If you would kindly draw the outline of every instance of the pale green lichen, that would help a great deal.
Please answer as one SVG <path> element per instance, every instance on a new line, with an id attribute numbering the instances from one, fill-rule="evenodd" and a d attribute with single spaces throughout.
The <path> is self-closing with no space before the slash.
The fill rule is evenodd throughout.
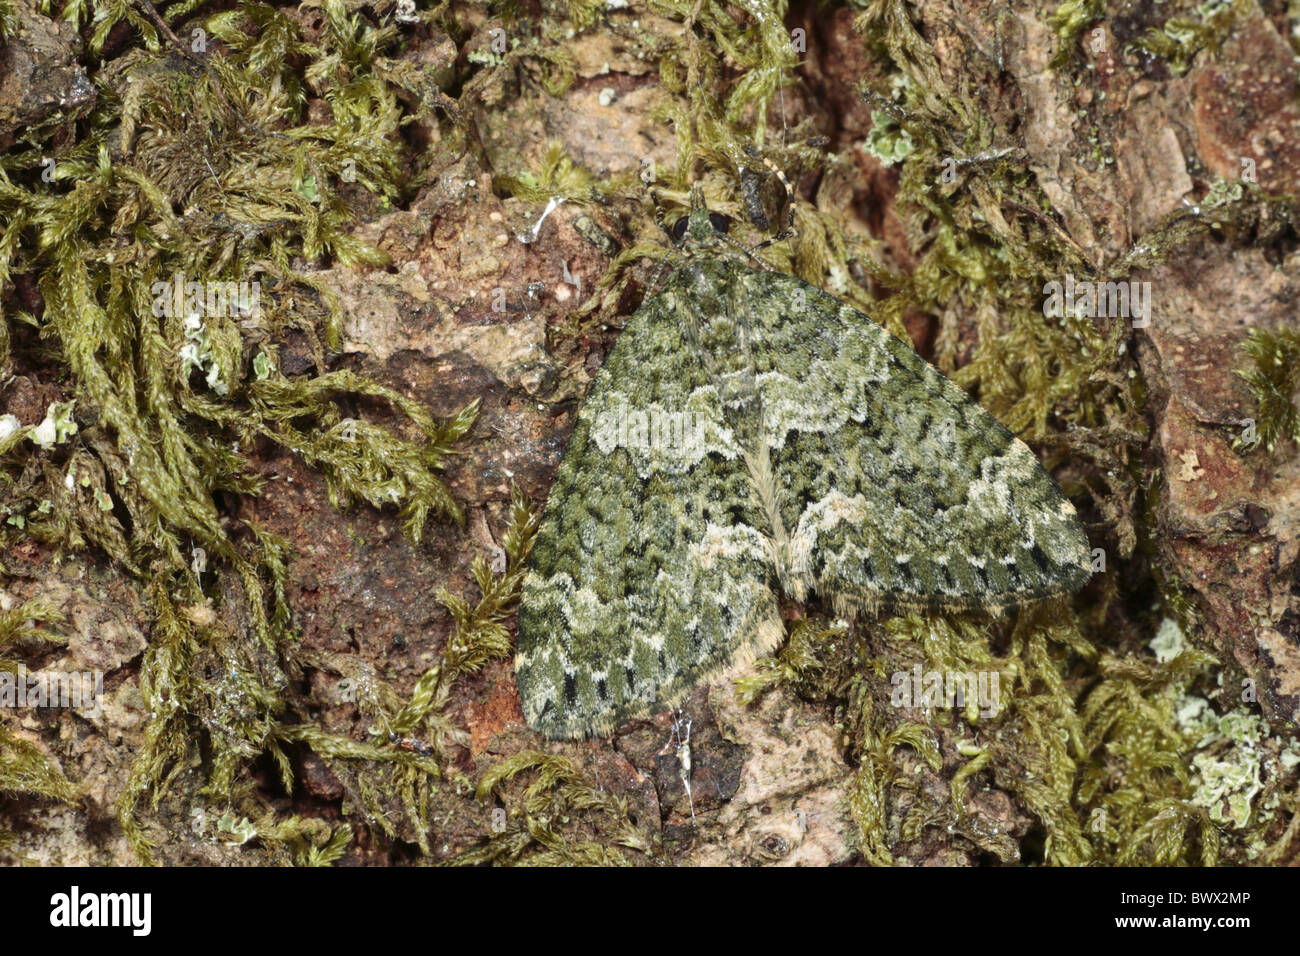
<path id="1" fill-rule="evenodd" d="M 51 405 L 42 421 L 30 431 L 29 436 L 32 442 L 42 449 L 50 450 L 57 444 L 63 444 L 78 431 L 78 426 L 73 417 L 75 402 L 64 402 Z"/>
<path id="2" fill-rule="evenodd" d="M 872 129 L 862 148 L 868 153 L 880 160 L 885 167 L 892 166 L 906 159 L 914 150 L 914 145 L 908 132 L 900 127 L 890 115 L 880 110 L 873 110 L 872 115 Z"/>
<path id="3" fill-rule="evenodd" d="M 1149 645 L 1156 657 L 1158 663 L 1164 664 L 1176 658 L 1187 649 L 1188 645 L 1182 629 L 1177 621 L 1171 618 L 1165 618 L 1160 624 L 1156 634 Z"/>
<path id="4" fill-rule="evenodd" d="M 1263 755 L 1260 746 L 1266 735 L 1266 728 L 1258 715 L 1238 708 L 1220 716 L 1201 698 L 1185 697 L 1178 706 L 1177 711 L 1180 726 L 1195 739 L 1195 752 L 1192 757 L 1194 791 L 1189 801 L 1207 809 L 1212 820 L 1219 824 L 1244 828 L 1253 822 L 1254 802 L 1264 785 L 1261 778 Z"/>

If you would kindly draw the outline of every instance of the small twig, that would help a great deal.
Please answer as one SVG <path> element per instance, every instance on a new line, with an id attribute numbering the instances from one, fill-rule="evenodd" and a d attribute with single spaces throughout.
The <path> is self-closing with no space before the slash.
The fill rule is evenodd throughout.
<path id="1" fill-rule="evenodd" d="M 1030 215 L 1039 221 L 1065 242 L 1086 262 L 1090 261 L 1084 251 L 1061 226 L 1038 210 L 1030 206 L 1011 199 L 1003 198 L 1002 205 Z"/>
<path id="2" fill-rule="evenodd" d="M 188 54 L 183 43 L 162 17 L 149 0 L 137 0 L 146 14 L 167 37 L 174 44 Z"/>
<path id="3" fill-rule="evenodd" d="M 692 724 L 692 719 L 679 710 L 679 716 L 674 722 L 672 728 L 672 736 L 678 740 L 675 754 L 679 762 L 679 773 L 688 797 L 692 821 L 696 819 L 693 804 L 693 797 L 690 779 L 692 766 L 690 739 Z"/>

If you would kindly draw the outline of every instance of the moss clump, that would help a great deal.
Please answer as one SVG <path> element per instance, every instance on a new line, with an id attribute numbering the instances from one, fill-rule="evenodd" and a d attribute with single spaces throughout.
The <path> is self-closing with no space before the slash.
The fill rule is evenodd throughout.
<path id="1" fill-rule="evenodd" d="M 1300 389 L 1300 333 L 1288 328 L 1275 330 L 1251 329 L 1242 347 L 1253 367 L 1238 372 L 1253 393 L 1257 407 L 1253 441 L 1247 441 L 1244 436 L 1237 439 L 1238 447 L 1260 444 L 1271 454 L 1280 442 L 1288 440 L 1300 443 L 1300 411 L 1293 400 Z"/>
<path id="2" fill-rule="evenodd" d="M 10 796 L 33 795 L 71 803 L 79 797 L 78 788 L 54 765 L 43 751 L 29 740 L 21 739 L 0 723 L 0 792 Z M 46 629 L 45 625 L 60 623 L 64 618 L 49 602 L 38 598 L 26 602 L 12 609 L 0 611 L 0 654 L 17 650 L 21 644 L 62 643 L 62 637 Z M 19 660 L 0 655 L 0 672 L 19 674 Z M 0 849 L 13 836 L 0 829 Z"/>
<path id="3" fill-rule="evenodd" d="M 272 858 L 279 864 L 310 867 L 331 865 L 343 856 L 353 837 L 352 827 L 346 824 L 333 828 L 320 820 L 292 815 L 279 819 L 269 812 L 255 821 L 225 810 L 211 826 L 219 842 L 231 845 L 241 845 L 255 841 L 268 849 Z M 201 813 L 194 820 L 195 824 L 207 825 L 206 815 Z"/>
<path id="4" fill-rule="evenodd" d="M 7 223 L 0 249 L 0 283 L 36 277 L 40 301 L 35 308 L 0 307 L 0 361 L 51 370 L 67 396 L 40 424 L 0 423 L 0 490 L 8 540 L 22 534 L 67 552 L 96 546 L 141 580 L 154 618 L 140 684 L 152 718 L 119 806 L 123 828 L 145 859 L 149 848 L 135 812 L 147 792 L 156 800 L 188 758 L 205 752 L 210 795 L 222 800 L 258 754 L 271 754 L 288 788 L 292 777 L 281 744 L 294 641 L 285 596 L 287 545 L 264 530 L 218 511 L 222 495 L 258 495 L 265 485 L 250 456 L 260 442 L 290 450 L 326 476 L 331 501 L 342 508 L 355 500 L 396 509 L 410 538 L 418 543 L 430 519 L 461 520 L 461 510 L 437 475 L 452 447 L 474 421 L 476 404 L 442 424 L 404 396 L 348 371 L 331 371 L 325 350 L 338 344 L 341 308 L 306 268 L 381 264 L 385 256 L 352 236 L 350 195 L 362 190 L 391 201 L 402 192 L 400 129 L 432 103 L 432 84 L 420 67 L 393 59 L 398 33 L 330 0 L 319 32 L 311 33 L 282 9 L 256 2 L 182 24 L 193 4 L 172 5 L 165 20 L 148 4 L 112 4 L 96 13 L 89 49 L 99 54 L 117 21 L 129 22 L 144 43 L 100 64 L 98 101 L 74 141 L 45 131 L 0 156 L 0 215 Z M 291 332 L 306 335 L 315 367 L 306 375 L 284 376 L 277 367 L 278 343 Z M 419 436 L 347 416 L 347 407 L 362 398 L 383 402 Z M 226 51 L 193 51 L 167 21 L 187 37 L 200 27 Z M 328 119 L 307 117 L 307 94 L 328 105 Z M 90 18 L 90 7 L 69 2 L 61 13 L 73 21 Z M 228 594 L 240 605 L 217 615 L 211 602 Z M 45 156 L 55 158 L 52 182 L 41 178 Z M 417 94 L 403 110 L 397 91 Z"/>
<path id="5" fill-rule="evenodd" d="M 571 759 L 534 751 L 525 751 L 509 757 L 485 771 L 474 790 L 480 800 L 496 798 L 504 804 L 493 833 L 485 842 L 456 858 L 455 864 L 507 863 L 517 865 L 573 865 L 596 866 L 626 865 L 630 862 L 617 845 L 648 854 L 651 848 L 628 818 L 626 800 L 591 786 Z M 570 836 L 573 816 L 590 821 L 599 839 Z M 521 787 L 520 776 L 532 779 Z"/>
<path id="6" fill-rule="evenodd" d="M 0 794 L 11 797 L 34 797 L 73 803 L 80 797 L 80 791 L 35 743 L 17 735 L 0 722 Z M 60 623 L 63 619 L 57 609 L 42 599 L 34 599 L 8 610 L 0 611 L 0 656 L 0 673 L 19 674 L 19 661 L 6 655 L 24 644 L 41 644 L 62 642 L 61 636 L 46 629 L 45 625 Z M 16 838 L 14 833 L 0 827 L 0 854 L 8 853 Z"/>
<path id="7" fill-rule="evenodd" d="M 1067 65 L 1073 56 L 1078 35 L 1090 24 L 1102 18 L 1105 13 L 1105 0 L 1065 0 L 1048 18 L 1048 24 L 1057 37 L 1058 44 L 1050 65 L 1055 69 L 1060 69 Z"/>
<path id="8" fill-rule="evenodd" d="M 539 168 L 535 171 L 525 171 L 515 175 L 500 175 L 494 178 L 494 186 L 509 195 L 516 196 L 542 206 L 553 200 L 582 202 L 591 200 L 594 195 L 598 195 L 596 181 L 590 173 L 573 163 L 559 142 L 552 142 L 543 157 Z"/>
<path id="9" fill-rule="evenodd" d="M 776 656 L 757 659 L 750 673 L 736 680 L 736 696 L 740 702 L 748 704 L 772 687 L 784 685 L 809 698 L 823 698 L 832 694 L 839 688 L 842 675 L 828 669 L 828 661 L 843 656 L 836 651 L 848 641 L 848 623 L 841 621 L 828 623 L 815 618 L 804 618 L 794 623 L 785 642 Z"/>
<path id="10" fill-rule="evenodd" d="M 1249 16 L 1255 5 L 1244 0 L 1206 0 L 1194 8 L 1195 16 L 1170 17 L 1161 27 L 1153 28 L 1129 45 L 1134 48 L 1165 60 L 1176 74 L 1181 74 L 1187 71 L 1196 55 L 1203 50 L 1217 52 L 1239 18 Z"/>
<path id="11" fill-rule="evenodd" d="M 1087 764 L 1082 773 L 1077 799 L 1087 815 L 1089 837 L 1100 859 L 1129 864 L 1171 865 L 1177 863 L 1214 864 L 1219 855 L 1219 835 L 1201 809 L 1192 801 L 1188 773 L 1191 747 L 1175 721 L 1176 696 L 1193 681 L 1204 681 L 1216 668 L 1217 660 L 1180 642 L 1167 644 L 1174 622 L 1166 621 L 1153 643 L 1156 661 L 1104 653 L 1098 662 L 1101 680 L 1081 701 Z M 1199 840 L 1185 839 L 1189 831 L 1199 834 Z"/>

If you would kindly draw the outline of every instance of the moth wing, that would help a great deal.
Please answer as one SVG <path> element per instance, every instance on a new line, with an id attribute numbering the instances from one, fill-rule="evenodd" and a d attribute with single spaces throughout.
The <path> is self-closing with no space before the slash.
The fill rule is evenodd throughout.
<path id="1" fill-rule="evenodd" d="M 750 493 L 748 474 L 721 412 L 717 392 L 688 342 L 666 296 L 649 300 L 631 319 L 590 388 L 553 484 L 523 586 L 518 621 L 516 673 L 527 724 L 554 739 L 605 733 L 621 722 L 675 706 L 694 684 L 733 664 L 772 650 L 783 634 L 774 592 L 775 574 Z"/>
<path id="2" fill-rule="evenodd" d="M 748 301 L 780 306 L 751 312 L 757 387 L 761 398 L 775 506 L 781 519 L 776 541 L 778 576 L 787 593 L 800 600 L 809 588 L 828 597 L 841 609 L 887 603 L 915 607 L 949 608 L 1005 606 L 1078 590 L 1090 577 L 1090 546 L 1073 507 L 1028 448 L 949 379 L 865 315 L 803 282 L 778 273 L 747 271 L 743 280 Z"/>

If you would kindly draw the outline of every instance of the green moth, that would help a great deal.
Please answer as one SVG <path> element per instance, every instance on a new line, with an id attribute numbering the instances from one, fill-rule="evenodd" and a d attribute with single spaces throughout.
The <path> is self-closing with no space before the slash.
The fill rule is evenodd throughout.
<path id="1" fill-rule="evenodd" d="M 955 609 L 1004 607 L 1079 590 L 1090 577 L 1090 546 L 1074 509 L 1028 448 L 945 376 L 861 312 L 792 276 L 758 267 L 712 221 L 697 186 L 679 247 L 681 262 L 630 319 L 589 391 L 554 482 L 522 589 L 515 672 L 528 725 L 553 739 L 605 734 L 620 723 L 674 707 L 700 681 L 774 650 L 784 635 L 777 591 L 801 602 L 815 592 L 842 613 L 880 607 Z"/>

